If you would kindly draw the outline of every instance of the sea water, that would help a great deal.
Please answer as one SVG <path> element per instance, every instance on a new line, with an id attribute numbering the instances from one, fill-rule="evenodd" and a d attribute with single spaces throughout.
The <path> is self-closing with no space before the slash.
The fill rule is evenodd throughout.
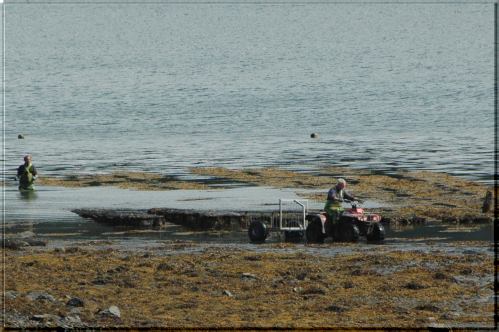
<path id="1" fill-rule="evenodd" d="M 312 170 L 331 165 L 390 171 L 426 169 L 445 172 L 490 184 L 493 178 L 494 114 L 494 28 L 493 4 L 300 3 L 149 3 L 26 3 L 10 1 L 3 6 L 5 17 L 5 178 L 11 181 L 24 154 L 31 153 L 40 174 L 54 176 L 110 172 L 116 170 L 147 171 L 186 177 L 190 167 L 279 167 L 297 170 Z M 90 195 L 91 190 L 43 189 L 33 201 L 20 198 L 15 188 L 7 186 L 5 209 L 10 223 L 55 222 L 81 222 L 81 218 L 71 214 L 69 209 L 83 207 L 129 207 L 130 195 L 101 189 Z M 134 194 L 134 203 L 158 202 L 162 206 L 181 200 L 181 196 L 169 200 L 160 193 L 149 193 L 147 198 Z M 221 197 L 209 201 L 210 207 L 218 208 L 227 192 L 220 191 Z M 203 200 L 188 204 L 202 207 Z M 67 199 L 70 190 L 74 198 Z"/>
<path id="2" fill-rule="evenodd" d="M 10 2 L 5 5 L 5 157 L 7 176 L 13 175 L 24 153 L 31 153 L 38 170 L 45 175 L 66 175 L 123 170 L 151 171 L 167 174 L 186 174 L 189 167 L 219 166 L 232 168 L 269 166 L 296 169 L 313 169 L 333 165 L 395 171 L 401 169 L 425 169 L 447 172 L 488 183 L 492 183 L 494 132 L 494 29 L 493 4 L 423 4 L 316 3 L 308 4 L 221 3 L 161 4 L 78 3 L 46 4 Z M 318 133 L 319 138 L 311 139 L 310 133 Z"/>

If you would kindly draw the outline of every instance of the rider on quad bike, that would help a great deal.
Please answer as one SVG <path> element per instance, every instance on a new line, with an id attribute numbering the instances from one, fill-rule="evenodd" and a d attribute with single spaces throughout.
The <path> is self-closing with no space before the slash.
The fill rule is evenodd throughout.
<path id="1" fill-rule="evenodd" d="M 346 181 L 341 178 L 337 180 L 337 184 L 328 191 L 327 198 L 324 209 L 327 214 L 332 225 L 336 225 L 340 217 L 344 210 L 342 204 L 345 200 L 350 201 L 360 201 L 352 195 L 348 194 L 345 190 L 346 186 Z"/>
<path id="2" fill-rule="evenodd" d="M 346 182 L 344 179 L 338 179 L 337 184 L 329 190 L 326 203 L 324 208 L 325 212 L 317 214 L 307 214 L 308 225 L 306 229 L 306 235 L 308 243 L 322 243 L 326 237 L 332 237 L 334 241 L 355 242 L 359 239 L 359 236 L 365 236 L 368 242 L 380 242 L 384 240 L 385 231 L 383 225 L 380 224 L 381 216 L 376 214 L 369 213 L 365 213 L 363 209 L 358 207 L 355 201 L 361 203 L 361 200 L 345 192 Z M 352 201 L 352 208 L 345 211 L 341 204 L 345 201 Z"/>

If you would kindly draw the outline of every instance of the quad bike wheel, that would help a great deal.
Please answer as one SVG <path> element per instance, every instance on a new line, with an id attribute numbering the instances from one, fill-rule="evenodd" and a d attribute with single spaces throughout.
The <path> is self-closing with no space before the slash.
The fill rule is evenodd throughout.
<path id="1" fill-rule="evenodd" d="M 359 228 L 355 225 L 351 223 L 340 223 L 340 225 L 338 225 L 338 240 L 345 242 L 354 242 L 358 241 L 360 234 Z"/>
<path id="2" fill-rule="evenodd" d="M 252 221 L 248 229 L 248 235 L 250 239 L 251 242 L 260 243 L 265 241 L 269 233 L 269 231 L 265 223 L 261 221 Z"/>
<path id="3" fill-rule="evenodd" d="M 385 236 L 385 229 L 382 224 L 378 223 L 374 223 L 370 228 L 366 236 L 368 242 L 380 242 L 384 240 Z"/>
<path id="4" fill-rule="evenodd" d="M 313 219 L 309 221 L 308 226 L 306 230 L 306 236 L 307 242 L 312 243 L 323 243 L 324 241 L 325 235 L 323 234 L 322 227 L 322 223 L 320 219 L 321 218 L 313 218 Z"/>

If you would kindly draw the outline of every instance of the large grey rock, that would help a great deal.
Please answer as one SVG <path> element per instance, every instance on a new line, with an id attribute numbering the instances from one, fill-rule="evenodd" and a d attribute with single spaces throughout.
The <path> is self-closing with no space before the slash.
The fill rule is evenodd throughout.
<path id="1" fill-rule="evenodd" d="M 18 233 L 17 233 L 13 235 L 13 237 L 20 239 L 32 238 L 36 236 L 36 234 L 34 232 L 30 231 L 26 231 Z"/>
<path id="2" fill-rule="evenodd" d="M 4 293 L 5 299 L 10 300 L 17 298 L 17 297 L 19 294 L 18 292 L 14 291 L 7 291 Z"/>
<path id="3" fill-rule="evenodd" d="M 67 328 L 76 327 L 80 327 L 84 325 L 81 320 L 81 318 L 77 315 L 70 315 L 61 320 L 61 323 L 62 327 Z"/>
<path id="4" fill-rule="evenodd" d="M 257 276 L 251 273 L 242 273 L 241 278 L 241 279 L 246 280 L 253 280 L 257 279 Z"/>
<path id="5" fill-rule="evenodd" d="M 106 309 L 102 310 L 99 311 L 98 314 L 103 316 L 114 317 L 120 318 L 121 317 L 121 313 L 119 308 L 118 307 L 113 305 Z"/>
<path id="6" fill-rule="evenodd" d="M 75 297 L 72 297 L 66 304 L 67 306 L 78 307 L 83 307 L 84 305 L 84 301 L 79 298 Z"/>
<path id="7" fill-rule="evenodd" d="M 28 238 L 24 240 L 24 241 L 28 243 L 29 246 L 45 246 L 47 245 L 47 241 L 39 239 L 32 238 Z"/>
<path id="8" fill-rule="evenodd" d="M 33 301 L 44 301 L 54 302 L 56 301 L 54 297 L 51 295 L 45 292 L 41 291 L 34 291 L 30 292 L 25 296 L 29 299 Z"/>
<path id="9" fill-rule="evenodd" d="M 17 239 L 5 239 L 4 246 L 6 249 L 15 250 L 19 250 L 25 247 L 29 246 L 29 243 L 25 241 Z"/>

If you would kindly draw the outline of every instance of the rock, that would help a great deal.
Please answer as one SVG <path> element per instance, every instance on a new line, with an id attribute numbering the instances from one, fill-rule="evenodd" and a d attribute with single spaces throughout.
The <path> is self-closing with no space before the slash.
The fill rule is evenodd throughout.
<path id="1" fill-rule="evenodd" d="M 78 307 L 72 307 L 69 313 L 72 315 L 77 315 L 81 314 L 81 309 Z"/>
<path id="2" fill-rule="evenodd" d="M 102 310 L 99 311 L 98 314 L 104 316 L 120 318 L 121 317 L 121 313 L 119 308 L 118 307 L 113 305 L 106 309 Z"/>
<path id="3" fill-rule="evenodd" d="M 116 273 L 120 273 L 125 272 L 129 270 L 127 267 L 121 265 L 119 266 L 118 266 L 114 268 L 107 270 L 106 274 L 107 273 L 112 274 Z"/>
<path id="4" fill-rule="evenodd" d="M 493 218 L 492 217 L 484 216 L 477 216 L 476 218 L 475 216 L 474 223 L 477 224 L 489 224 L 493 222 Z"/>
<path id="5" fill-rule="evenodd" d="M 8 312 L 10 311 L 5 312 L 4 322 L 4 326 L 6 327 L 13 328 L 21 328 L 26 329 L 26 328 L 29 324 L 29 317 L 20 314 L 14 310 L 12 311 L 14 312 Z"/>
<path id="6" fill-rule="evenodd" d="M 245 256 L 244 259 L 250 261 L 260 261 L 262 258 L 261 257 L 256 255 L 251 255 L 253 256 Z"/>
<path id="7" fill-rule="evenodd" d="M 81 318 L 77 315 L 70 315 L 61 320 L 61 322 L 60 326 L 66 329 L 69 328 L 77 327 L 81 327 L 84 325 L 81 320 Z"/>
<path id="8" fill-rule="evenodd" d="M 226 290 L 224 290 L 223 293 L 223 295 L 225 295 L 229 297 L 233 297 L 233 295 L 230 291 Z"/>
<path id="9" fill-rule="evenodd" d="M 346 281 L 348 282 L 345 282 L 343 286 L 345 289 L 349 289 L 354 287 L 354 284 L 350 281 Z"/>
<path id="10" fill-rule="evenodd" d="M 430 304 L 422 304 L 424 305 L 419 305 L 414 308 L 417 310 L 424 311 L 437 312 L 442 311 L 437 306 Z"/>
<path id="11" fill-rule="evenodd" d="M 80 249 L 77 247 L 68 247 L 70 248 L 65 248 L 65 253 L 75 253 L 79 251 Z"/>
<path id="12" fill-rule="evenodd" d="M 253 274 L 249 273 L 242 273 L 241 278 L 241 279 L 246 280 L 252 280 L 257 279 L 257 276 Z"/>
<path id="13" fill-rule="evenodd" d="M 461 318 L 461 314 L 456 312 L 446 312 L 448 313 L 444 313 L 441 317 L 443 319 L 450 320 L 454 320 L 459 318 L 460 316 Z"/>
<path id="14" fill-rule="evenodd" d="M 296 276 L 296 280 L 297 279 L 302 281 L 305 280 L 306 276 L 307 276 L 307 272 L 300 272 L 302 273 L 298 273 Z"/>
<path id="15" fill-rule="evenodd" d="M 19 250 L 25 247 L 29 246 L 29 244 L 25 241 L 20 240 L 16 239 L 5 239 L 4 246 L 6 249 L 15 250 Z"/>
<path id="16" fill-rule="evenodd" d="M 25 296 L 29 299 L 33 301 L 45 301 L 54 302 L 56 301 L 54 297 L 51 295 L 45 292 L 37 291 L 34 291 L 30 292 Z"/>
<path id="17" fill-rule="evenodd" d="M 294 287 L 293 290 L 293 292 L 297 293 L 301 293 L 303 290 L 303 288 L 301 287 Z"/>
<path id="18" fill-rule="evenodd" d="M 45 246 L 47 245 L 47 241 L 39 239 L 38 239 L 28 238 L 30 239 L 25 239 L 25 242 L 27 242 L 29 246 Z"/>
<path id="19" fill-rule="evenodd" d="M 16 297 L 20 294 L 18 292 L 14 291 L 7 291 L 4 293 L 5 299 L 10 300 L 14 300 L 12 299 L 18 298 Z"/>
<path id="20" fill-rule="evenodd" d="M 445 280 L 449 279 L 449 276 L 441 272 L 436 272 L 438 273 L 435 273 L 433 277 L 435 278 L 433 279 L 441 280 Z"/>
<path id="21" fill-rule="evenodd" d="M 322 287 L 318 286 L 312 286 L 303 290 L 301 293 L 305 295 L 324 295 L 326 294 L 326 290 Z"/>
<path id="22" fill-rule="evenodd" d="M 16 233 L 13 237 L 21 239 L 32 238 L 33 238 L 37 235 L 34 232 L 30 231 L 23 231 L 25 232 Z"/>
<path id="23" fill-rule="evenodd" d="M 75 297 L 72 297 L 66 304 L 67 306 L 78 307 L 83 307 L 84 305 L 84 301 L 79 298 Z"/>
<path id="24" fill-rule="evenodd" d="M 161 263 L 157 266 L 156 270 L 159 271 L 171 271 L 175 269 L 175 266 L 171 264 L 165 263 Z"/>
<path id="25" fill-rule="evenodd" d="M 485 196 L 482 208 L 482 212 L 485 213 L 489 212 L 492 204 L 492 193 L 491 191 L 487 191 Z"/>
<path id="26" fill-rule="evenodd" d="M 51 321 L 52 322 L 58 322 L 60 317 L 52 314 L 36 314 L 38 315 L 34 315 L 29 319 L 36 321 L 41 321 L 46 323 L 47 322 Z"/>
<path id="27" fill-rule="evenodd" d="M 113 282 L 112 278 L 108 276 L 104 276 L 100 275 L 102 276 L 97 276 L 92 282 L 92 284 L 97 285 L 103 285 L 108 284 Z"/>
<path id="28" fill-rule="evenodd" d="M 331 305 L 326 308 L 327 311 L 329 311 L 337 313 L 341 313 L 346 311 L 349 310 L 345 307 L 337 305 Z"/>
<path id="29" fill-rule="evenodd" d="M 415 290 L 423 289 L 426 288 L 426 287 L 414 281 L 410 281 L 412 282 L 407 283 L 404 287 L 408 289 Z"/>
<path id="30" fill-rule="evenodd" d="M 426 218 L 417 216 L 414 215 L 411 220 L 411 223 L 414 224 L 422 224 L 426 223 Z"/>

